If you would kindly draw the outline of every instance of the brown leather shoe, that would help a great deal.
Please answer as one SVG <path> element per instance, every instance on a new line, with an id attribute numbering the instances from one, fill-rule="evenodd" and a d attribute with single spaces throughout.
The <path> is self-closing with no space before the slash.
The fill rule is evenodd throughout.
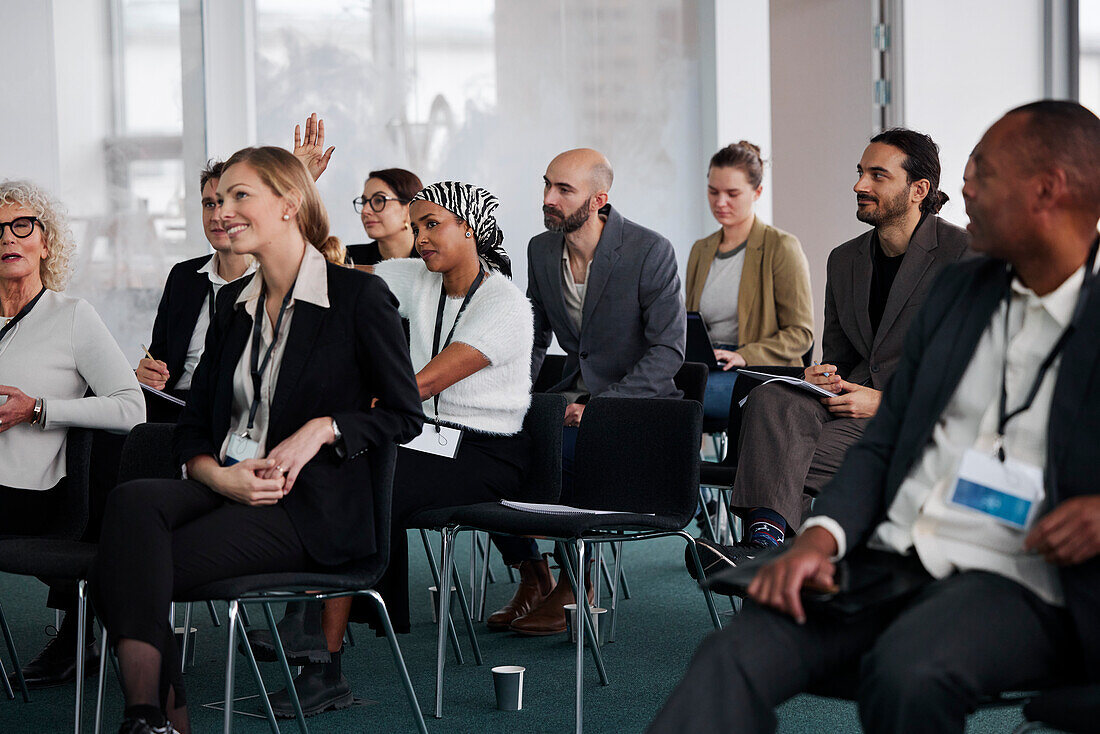
<path id="1" fill-rule="evenodd" d="M 514 620 L 509 627 L 512 631 L 525 636 L 544 636 L 561 633 L 566 630 L 566 618 L 564 605 L 575 603 L 572 589 L 563 569 L 559 574 L 557 584 L 544 601 L 527 614 Z M 592 603 L 593 593 L 591 575 L 592 567 L 589 563 L 586 584 L 588 600 Z"/>
<path id="2" fill-rule="evenodd" d="M 525 561 L 519 564 L 520 583 L 512 599 L 502 608 L 493 613 L 487 620 L 487 626 L 491 629 L 507 629 L 515 619 L 527 614 L 544 601 L 554 588 L 554 581 L 549 569 L 546 556 L 537 561 Z"/>

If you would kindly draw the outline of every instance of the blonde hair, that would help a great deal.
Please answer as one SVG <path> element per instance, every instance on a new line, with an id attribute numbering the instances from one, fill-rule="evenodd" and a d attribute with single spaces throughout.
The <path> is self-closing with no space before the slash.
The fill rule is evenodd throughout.
<path id="1" fill-rule="evenodd" d="M 303 238 L 321 252 L 327 261 L 340 265 L 345 265 L 346 249 L 338 238 L 329 234 L 329 219 L 314 181 L 303 163 L 292 154 L 284 149 L 272 146 L 244 148 L 236 152 L 224 163 L 223 172 L 238 163 L 246 163 L 254 169 L 264 184 L 282 198 L 294 191 L 300 195 L 301 200 L 296 219 Z"/>
<path id="2" fill-rule="evenodd" d="M 38 185 L 26 180 L 5 180 L 0 183 L 0 206 L 14 206 L 32 210 L 42 226 L 48 257 L 40 264 L 40 276 L 44 286 L 50 290 L 59 292 L 64 290 L 72 274 L 72 258 L 76 248 L 76 243 L 63 206 Z"/>

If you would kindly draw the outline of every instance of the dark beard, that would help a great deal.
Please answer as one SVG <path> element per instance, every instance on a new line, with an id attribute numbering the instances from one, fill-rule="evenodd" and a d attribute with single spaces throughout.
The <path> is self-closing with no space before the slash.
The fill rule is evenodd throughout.
<path id="1" fill-rule="evenodd" d="M 581 228 L 588 220 L 590 216 L 589 208 L 591 201 L 591 196 L 578 209 L 561 219 L 555 210 L 545 206 L 543 207 L 544 219 L 544 225 L 547 230 L 555 232 L 572 233 Z"/>
<path id="2" fill-rule="evenodd" d="M 876 227 L 880 227 L 901 219 L 908 213 L 908 190 L 903 190 L 895 198 L 886 200 L 878 199 L 878 207 L 873 211 L 864 212 L 857 208 L 856 216 L 858 220 Z"/>

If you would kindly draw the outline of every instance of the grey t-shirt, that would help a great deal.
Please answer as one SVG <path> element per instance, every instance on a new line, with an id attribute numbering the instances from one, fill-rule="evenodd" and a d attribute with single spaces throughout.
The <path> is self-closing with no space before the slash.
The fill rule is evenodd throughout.
<path id="1" fill-rule="evenodd" d="M 738 345 L 739 330 L 738 319 L 738 300 L 741 277 L 745 258 L 746 242 L 727 252 L 717 252 L 713 261 L 702 290 L 699 309 L 713 344 Z"/>

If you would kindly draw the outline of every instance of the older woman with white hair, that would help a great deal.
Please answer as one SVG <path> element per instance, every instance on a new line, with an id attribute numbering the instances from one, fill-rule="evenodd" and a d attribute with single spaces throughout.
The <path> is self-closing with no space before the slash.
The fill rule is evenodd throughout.
<path id="1" fill-rule="evenodd" d="M 145 405 L 136 378 L 120 348 L 92 306 L 85 301 L 62 294 L 69 279 L 75 241 L 59 204 L 32 182 L 0 181 L 0 508 L 0 535 L 34 536 L 48 533 L 65 496 L 67 431 L 73 426 L 125 433 L 144 419 Z M 75 615 L 68 615 L 58 634 L 23 670 L 29 686 L 40 687 L 62 683 L 75 675 L 76 636 Z M 73 609 L 76 600 L 58 587 L 51 591 L 50 607 Z M 86 656 L 95 659 L 95 641 L 90 635 Z"/>

